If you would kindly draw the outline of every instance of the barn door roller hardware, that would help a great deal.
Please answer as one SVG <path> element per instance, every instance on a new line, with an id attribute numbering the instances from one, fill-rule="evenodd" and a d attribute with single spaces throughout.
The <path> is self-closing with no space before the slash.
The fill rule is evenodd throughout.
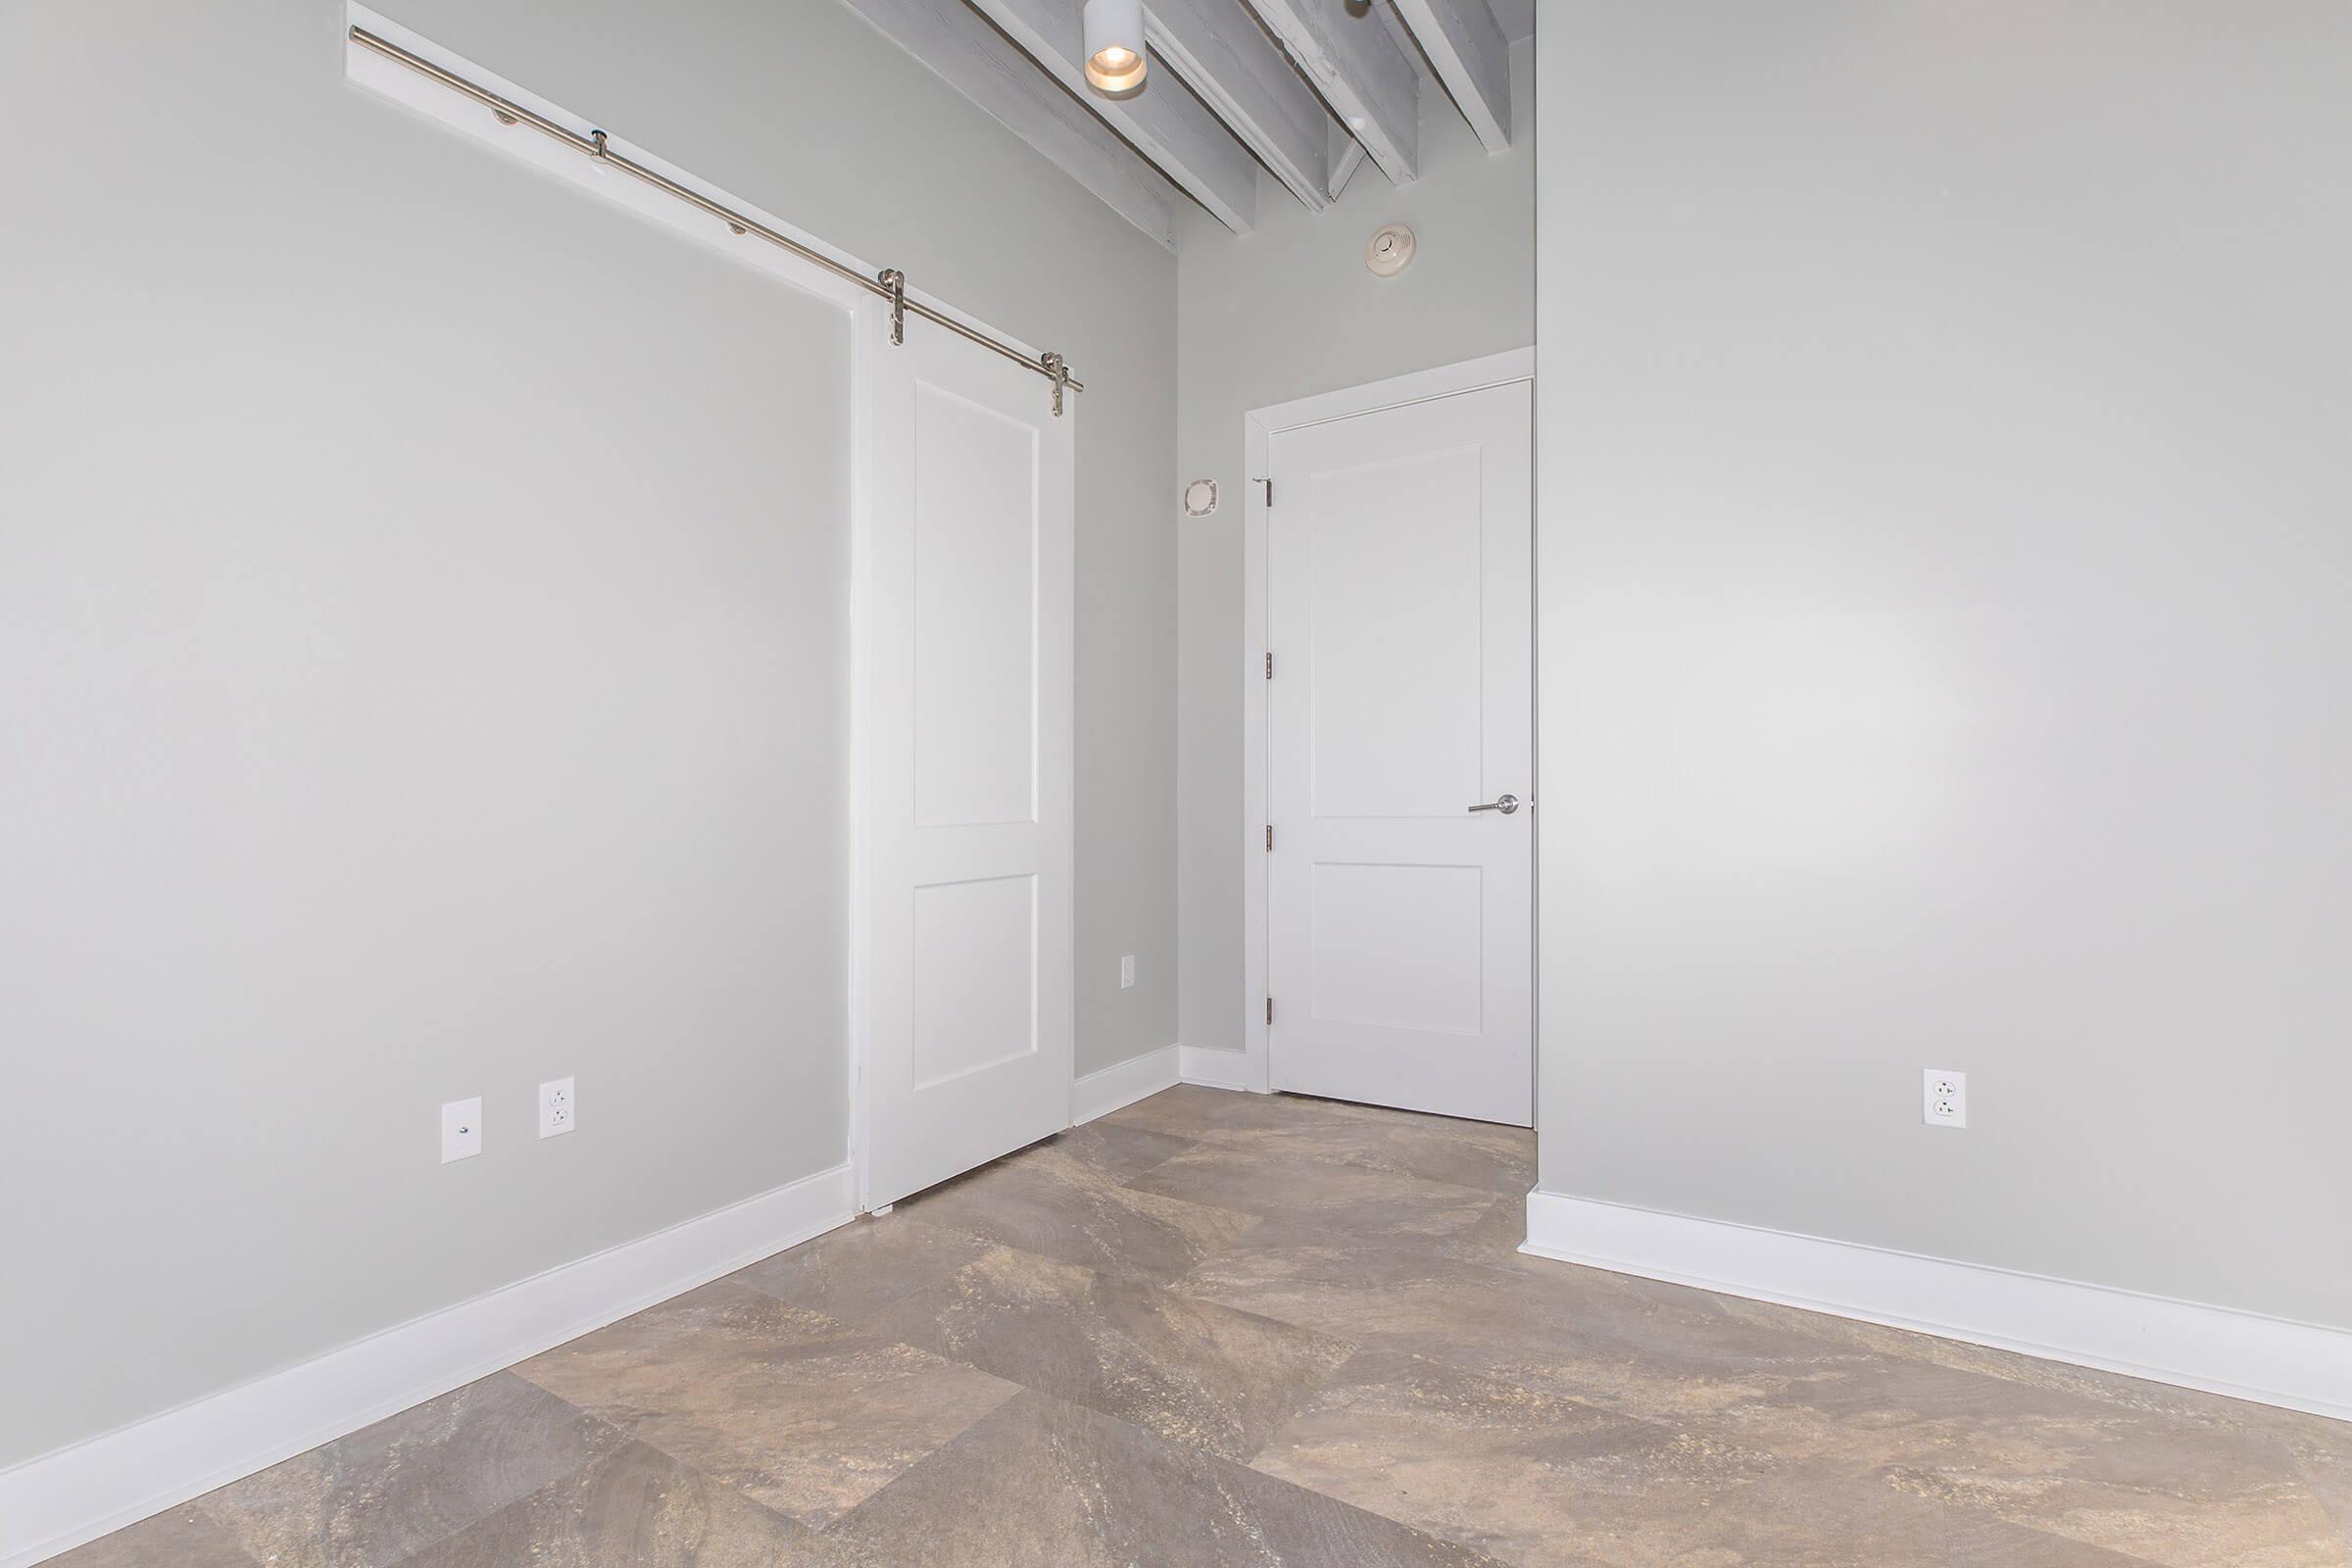
<path id="1" fill-rule="evenodd" d="M 903 344 L 906 316 L 917 316 L 1046 378 L 1051 383 L 1054 415 L 1062 416 L 1065 390 L 1084 391 L 1084 383 L 1069 375 L 1063 356 L 1051 352 L 1034 357 L 906 294 L 906 275 L 894 268 L 874 277 L 693 190 L 609 147 L 607 132 L 599 128 L 582 135 L 358 25 L 349 27 L 350 40 L 488 108 L 502 125 L 524 125 L 627 175 L 684 201 L 726 223 L 732 234 L 754 236 L 783 249 L 866 291 L 891 302 L 891 342 Z"/>

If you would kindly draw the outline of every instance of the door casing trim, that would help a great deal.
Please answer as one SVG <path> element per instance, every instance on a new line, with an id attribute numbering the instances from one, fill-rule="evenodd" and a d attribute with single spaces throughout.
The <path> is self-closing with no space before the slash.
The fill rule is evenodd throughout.
<path id="1" fill-rule="evenodd" d="M 1244 873 L 1244 996 L 1240 999 L 1245 1046 L 1242 1087 L 1263 1094 L 1270 1090 L 1270 1029 L 1265 1015 L 1270 978 L 1268 875 L 1263 839 L 1268 818 L 1266 661 L 1271 635 L 1267 582 L 1270 521 L 1263 479 L 1268 473 L 1271 437 L 1276 433 L 1494 387 L 1535 380 L 1536 350 L 1531 346 L 1249 411 L 1245 416 L 1246 461 L 1242 675 L 1244 703 L 1242 821 L 1239 825 Z M 1536 1017 L 1541 1018 L 1541 989 L 1533 993 Z M 1540 799 L 1540 780 L 1531 780 L 1530 798 Z"/>

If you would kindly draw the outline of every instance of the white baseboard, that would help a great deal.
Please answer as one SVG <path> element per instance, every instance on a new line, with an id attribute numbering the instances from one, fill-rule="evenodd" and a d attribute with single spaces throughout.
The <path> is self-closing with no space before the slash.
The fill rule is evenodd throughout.
<path id="1" fill-rule="evenodd" d="M 1248 1053 L 1183 1045 L 1179 1051 L 1182 1081 L 1189 1084 L 1240 1091 L 1252 1090 Z"/>
<path id="2" fill-rule="evenodd" d="M 1538 1191 L 1529 1194 L 1527 1253 L 1861 1320 L 2340 1419 L 2352 1419 L 2352 1333 L 2228 1308 L 1871 1247 Z"/>
<path id="3" fill-rule="evenodd" d="M 1171 1045 L 1076 1079 L 1073 1088 L 1073 1123 L 1083 1124 L 1180 1083 L 1179 1048 Z"/>
<path id="4" fill-rule="evenodd" d="M 24 1568 L 529 1357 L 849 1221 L 855 1210 L 855 1173 L 847 1163 L 368 1337 L 307 1362 L 0 1472 L 0 1568 Z"/>

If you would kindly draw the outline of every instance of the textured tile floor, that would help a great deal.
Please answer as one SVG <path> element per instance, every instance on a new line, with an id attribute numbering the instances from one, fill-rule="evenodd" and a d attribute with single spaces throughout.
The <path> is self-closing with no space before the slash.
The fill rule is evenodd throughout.
<path id="1" fill-rule="evenodd" d="M 1530 1258 L 1514 1251 L 1534 1156 L 1527 1133 L 1313 1101 L 1177 1088 L 839 1231 L 68 1555 L 70 1568 L 390 1568 L 820 1565 L 1830 1565 L 2062 1568 L 2142 1563 L 2279 1568 L 2352 1564 L 2352 1427 L 1910 1335 Z"/>

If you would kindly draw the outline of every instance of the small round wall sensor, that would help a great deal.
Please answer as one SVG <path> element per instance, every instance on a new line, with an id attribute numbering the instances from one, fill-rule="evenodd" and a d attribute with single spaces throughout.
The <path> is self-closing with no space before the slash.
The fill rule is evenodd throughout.
<path id="1" fill-rule="evenodd" d="M 1204 478 L 1192 481 L 1185 489 L 1183 501 L 1186 515 L 1192 517 L 1204 517 L 1216 512 L 1218 501 L 1218 488 L 1214 480 Z"/>
<path id="2" fill-rule="evenodd" d="M 1395 223 L 1383 226 L 1374 232 L 1366 246 L 1365 263 L 1371 273 L 1381 277 L 1393 277 L 1404 270 L 1412 261 L 1416 250 L 1416 239 L 1412 230 L 1404 224 Z"/>

